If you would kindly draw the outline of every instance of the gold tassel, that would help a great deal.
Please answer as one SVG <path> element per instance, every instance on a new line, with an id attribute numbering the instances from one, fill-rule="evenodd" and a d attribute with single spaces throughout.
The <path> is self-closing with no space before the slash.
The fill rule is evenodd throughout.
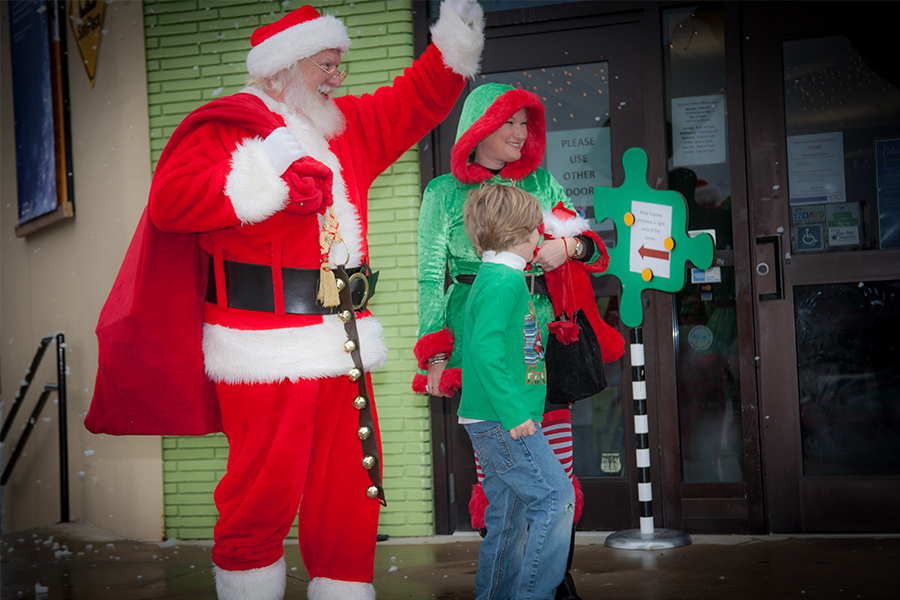
<path id="1" fill-rule="evenodd" d="M 321 257 L 319 287 L 317 294 L 318 301 L 325 307 L 333 307 L 341 305 L 335 276 L 330 267 L 329 254 L 331 245 L 342 240 L 334 208 L 330 206 L 326 212 L 323 226 L 319 237 Z"/>
<path id="2" fill-rule="evenodd" d="M 339 294 L 334 273 L 325 263 L 320 268 L 320 272 L 319 287 L 317 295 L 318 301 L 325 307 L 331 307 L 338 306 L 340 302 Z"/>

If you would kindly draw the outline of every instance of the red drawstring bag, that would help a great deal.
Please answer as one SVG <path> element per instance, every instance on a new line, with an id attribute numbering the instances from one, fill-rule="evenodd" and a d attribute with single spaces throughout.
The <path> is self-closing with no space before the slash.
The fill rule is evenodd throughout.
<path id="1" fill-rule="evenodd" d="M 601 349 L 603 362 L 614 362 L 624 354 L 625 346 L 624 340 L 620 333 L 601 318 L 593 292 L 590 273 L 603 273 L 608 263 L 608 256 L 602 241 L 592 231 L 585 231 L 582 235 L 590 236 L 603 255 L 593 266 L 574 260 L 568 260 L 560 267 L 544 273 L 556 320 L 548 325 L 551 334 L 564 344 L 568 344 L 577 339 L 579 326 L 574 318 L 575 313 L 581 308 L 592 328 Z M 561 315 L 567 315 L 567 320 L 560 320 Z"/>

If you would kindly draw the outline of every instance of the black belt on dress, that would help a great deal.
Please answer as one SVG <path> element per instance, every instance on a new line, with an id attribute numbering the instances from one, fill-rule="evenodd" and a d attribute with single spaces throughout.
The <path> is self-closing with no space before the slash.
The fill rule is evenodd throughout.
<path id="1" fill-rule="evenodd" d="M 544 274 L 536 275 L 528 273 L 525 273 L 526 283 L 528 286 L 531 294 L 549 295 Z M 476 275 L 470 274 L 460 274 L 455 277 L 455 282 L 463 284 L 470 285 L 474 282 Z"/>
<path id="2" fill-rule="evenodd" d="M 272 267 L 268 266 L 224 260 L 226 298 L 228 307 L 263 312 L 276 313 Z M 323 307 L 316 299 L 319 282 L 319 269 L 300 269 L 281 267 L 284 295 L 284 309 L 286 314 L 325 315 L 339 313 L 340 307 Z M 379 272 L 371 272 L 367 264 L 356 268 L 346 269 L 353 309 L 357 311 L 365 311 L 367 303 L 374 293 Z M 205 301 L 217 304 L 216 280 L 214 261 L 210 256 L 208 282 Z"/>

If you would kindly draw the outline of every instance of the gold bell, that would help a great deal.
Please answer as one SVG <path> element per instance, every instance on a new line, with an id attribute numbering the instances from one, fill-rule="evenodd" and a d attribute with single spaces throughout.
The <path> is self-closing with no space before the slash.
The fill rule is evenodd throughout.
<path id="1" fill-rule="evenodd" d="M 336 279 L 335 283 L 338 291 L 343 291 L 343 288 L 344 290 L 346 284 L 345 283 L 342 278 L 336 278 Z"/>
<path id="2" fill-rule="evenodd" d="M 358 409 L 361 410 L 365 408 L 367 404 L 365 399 L 361 396 L 357 396 L 353 401 L 353 406 Z"/>
<path id="3" fill-rule="evenodd" d="M 338 313 L 338 317 L 339 319 L 342 323 L 346 323 L 350 321 L 352 314 L 349 310 L 343 310 Z"/>
<path id="4" fill-rule="evenodd" d="M 369 487 L 368 487 L 366 491 L 367 496 L 372 499 L 374 499 L 378 497 L 379 490 L 378 490 L 377 486 L 373 485 Z"/>
<path id="5" fill-rule="evenodd" d="M 363 426 L 358 429 L 358 435 L 361 440 L 365 440 L 371 435 L 371 431 L 369 427 Z"/>
<path id="6" fill-rule="evenodd" d="M 356 350 L 357 347 L 355 342 L 352 340 L 348 340 L 343 344 L 343 348 L 345 352 L 349 354 Z"/>
<path id="7" fill-rule="evenodd" d="M 354 382 L 358 380 L 362 375 L 362 373 L 360 369 L 354 367 L 348 372 L 348 376 L 350 380 Z"/>
<path id="8" fill-rule="evenodd" d="M 366 470 L 370 469 L 374 467 L 376 463 L 376 461 L 374 457 L 370 455 L 366 455 L 362 460 L 362 465 Z"/>

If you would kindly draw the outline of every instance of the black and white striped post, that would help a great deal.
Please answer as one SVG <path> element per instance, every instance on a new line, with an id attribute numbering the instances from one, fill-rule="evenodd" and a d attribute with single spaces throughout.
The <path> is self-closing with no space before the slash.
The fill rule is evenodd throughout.
<path id="1" fill-rule="evenodd" d="M 681 531 L 665 529 L 655 529 L 652 508 L 652 493 L 650 463 L 649 422 L 647 411 L 647 392 L 645 374 L 644 346 L 641 327 L 631 329 L 630 340 L 632 379 L 632 392 L 634 404 L 634 423 L 636 442 L 636 460 L 638 471 L 638 495 L 640 528 L 619 531 L 606 536 L 605 545 L 611 548 L 649 550 L 671 548 L 689 545 L 692 541 L 689 535 Z"/>

